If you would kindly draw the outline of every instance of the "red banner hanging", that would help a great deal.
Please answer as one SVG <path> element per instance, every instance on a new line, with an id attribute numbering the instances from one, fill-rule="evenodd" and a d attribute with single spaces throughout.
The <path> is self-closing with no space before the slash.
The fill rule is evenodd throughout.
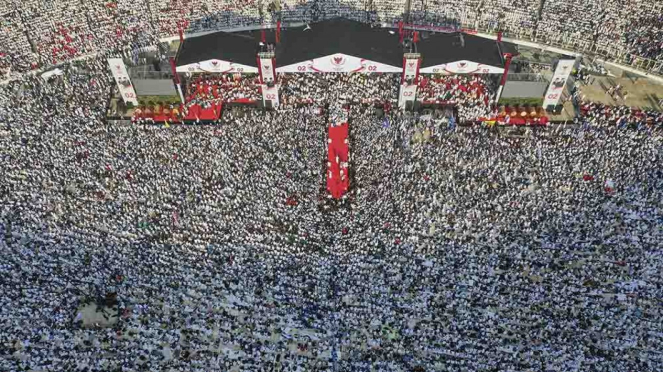
<path id="1" fill-rule="evenodd" d="M 170 56 L 169 61 L 171 68 L 171 70 L 173 74 L 173 79 L 175 84 L 180 84 L 179 76 L 178 75 L 176 69 L 176 65 L 175 58 Z"/>
<path id="2" fill-rule="evenodd" d="M 276 34 L 276 43 L 280 43 L 281 25 L 281 20 L 277 21 Z"/>

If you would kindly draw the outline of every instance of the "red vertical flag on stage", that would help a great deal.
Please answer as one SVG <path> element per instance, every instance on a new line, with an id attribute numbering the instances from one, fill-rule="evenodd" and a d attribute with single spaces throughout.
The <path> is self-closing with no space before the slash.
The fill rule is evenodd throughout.
<path id="1" fill-rule="evenodd" d="M 178 31 L 180 43 L 183 43 L 184 39 L 184 31 L 186 27 L 187 27 L 183 21 L 179 20 L 175 22 L 178 29 Z"/>
<path id="2" fill-rule="evenodd" d="M 266 40 L 266 38 L 265 30 L 261 28 L 261 40 L 264 44 Z"/>
<path id="3" fill-rule="evenodd" d="M 400 20 L 398 24 L 399 34 L 399 42 L 402 43 L 404 39 L 404 35 L 403 22 L 401 21 Z"/>
<path id="4" fill-rule="evenodd" d="M 277 21 L 276 32 L 276 43 L 280 43 L 281 25 L 281 20 Z"/>
<path id="5" fill-rule="evenodd" d="M 176 68 L 176 62 L 174 57 L 170 57 L 169 60 L 170 65 L 173 76 L 174 83 L 176 84 L 180 84 L 179 76 L 178 76 Z"/>
<path id="6" fill-rule="evenodd" d="M 413 43 L 418 43 L 419 39 L 419 35 L 418 31 L 414 31 L 413 36 Z"/>

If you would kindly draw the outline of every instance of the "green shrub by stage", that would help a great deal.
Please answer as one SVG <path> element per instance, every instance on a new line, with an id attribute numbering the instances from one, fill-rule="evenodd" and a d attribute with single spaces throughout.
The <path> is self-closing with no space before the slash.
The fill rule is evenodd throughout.
<path id="1" fill-rule="evenodd" d="M 181 102 L 179 96 L 175 95 L 169 95 L 167 96 L 139 96 L 138 99 L 139 105 L 143 106 L 161 102 L 165 104 L 180 104 Z"/>

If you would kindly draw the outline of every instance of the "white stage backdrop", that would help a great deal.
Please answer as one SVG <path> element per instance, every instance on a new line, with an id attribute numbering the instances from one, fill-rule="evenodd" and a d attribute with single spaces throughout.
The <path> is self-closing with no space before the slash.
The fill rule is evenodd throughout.
<path id="1" fill-rule="evenodd" d="M 465 60 L 447 63 L 420 69 L 420 73 L 429 74 L 442 74 L 446 75 L 459 74 L 500 74 L 504 72 L 504 68 L 487 65 Z"/>
<path id="2" fill-rule="evenodd" d="M 221 60 L 209 60 L 203 62 L 179 66 L 176 69 L 177 72 L 190 73 L 258 73 L 259 71 L 257 67 L 255 67 L 239 64 Z"/>
<path id="3" fill-rule="evenodd" d="M 309 73 L 313 72 L 350 73 L 402 73 L 402 67 L 393 66 L 339 53 L 336 54 L 305 61 L 299 63 L 278 67 L 275 71 L 285 73 Z"/>

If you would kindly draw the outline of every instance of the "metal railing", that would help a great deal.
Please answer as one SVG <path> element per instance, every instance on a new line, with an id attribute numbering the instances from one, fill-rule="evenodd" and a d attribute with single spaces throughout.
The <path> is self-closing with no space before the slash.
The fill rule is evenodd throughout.
<path id="1" fill-rule="evenodd" d="M 539 82 L 543 82 L 548 83 L 549 81 L 543 74 L 537 73 L 510 73 L 508 76 L 508 81 L 516 81 Z"/>
<path id="2" fill-rule="evenodd" d="M 173 74 L 169 71 L 156 71 L 136 70 L 132 70 L 129 74 L 131 79 L 157 80 L 158 79 L 173 79 Z"/>

